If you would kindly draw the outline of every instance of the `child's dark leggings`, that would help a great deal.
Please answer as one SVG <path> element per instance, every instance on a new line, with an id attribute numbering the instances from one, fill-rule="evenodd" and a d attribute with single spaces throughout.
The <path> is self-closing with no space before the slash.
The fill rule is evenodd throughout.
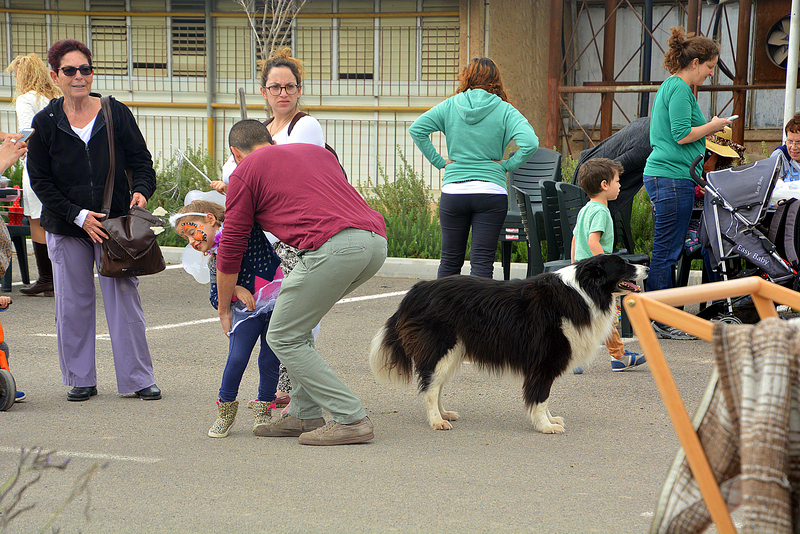
<path id="1" fill-rule="evenodd" d="M 259 377 L 258 399 L 262 401 L 274 401 L 277 384 L 280 362 L 265 340 L 272 312 L 249 318 L 237 324 L 229 339 L 229 352 L 227 361 L 223 374 L 221 387 L 219 391 L 219 398 L 221 402 L 231 402 L 236 400 L 240 384 L 255 344 L 260 339 L 260 351 L 258 357 Z"/>

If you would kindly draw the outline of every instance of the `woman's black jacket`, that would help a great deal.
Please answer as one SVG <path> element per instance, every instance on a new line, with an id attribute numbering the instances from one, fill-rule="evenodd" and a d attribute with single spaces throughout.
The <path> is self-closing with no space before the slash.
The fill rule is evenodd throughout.
<path id="1" fill-rule="evenodd" d="M 48 232 L 59 235 L 89 238 L 83 229 L 75 224 L 74 220 L 82 209 L 101 212 L 104 189 L 109 167 L 109 153 L 105 119 L 102 109 L 98 114 L 87 146 L 72 129 L 63 110 L 63 97 L 53 100 L 34 117 L 32 125 L 35 131 L 28 141 L 27 165 L 32 188 L 42 203 L 41 225 Z M 110 218 L 127 214 L 132 193 L 139 192 L 147 199 L 155 192 L 156 180 L 150 152 L 130 110 L 112 97 L 110 101 L 115 131 L 115 152 L 116 162 L 114 188 Z M 130 190 L 125 172 L 126 168 L 132 170 L 132 190 Z M 89 96 L 100 97 L 96 92 Z"/>

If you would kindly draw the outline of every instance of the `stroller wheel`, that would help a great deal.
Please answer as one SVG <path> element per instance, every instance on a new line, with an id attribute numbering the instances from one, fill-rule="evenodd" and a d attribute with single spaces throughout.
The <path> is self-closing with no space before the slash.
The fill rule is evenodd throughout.
<path id="1" fill-rule="evenodd" d="M 713 322 L 717 322 L 730 324 L 735 325 L 739 325 L 744 324 L 742 320 L 735 316 L 729 315 L 720 315 L 710 320 Z"/>
<path id="2" fill-rule="evenodd" d="M 0 411 L 7 411 L 14 404 L 16 396 L 16 385 L 12 374 L 7 369 L 0 369 Z"/>

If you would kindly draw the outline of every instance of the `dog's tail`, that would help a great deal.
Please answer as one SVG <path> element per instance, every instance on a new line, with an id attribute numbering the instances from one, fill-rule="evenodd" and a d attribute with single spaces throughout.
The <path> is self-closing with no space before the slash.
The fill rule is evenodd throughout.
<path id="1" fill-rule="evenodd" d="M 370 366 L 377 380 L 386 383 L 410 383 L 413 372 L 413 363 L 404 350 L 395 327 L 396 321 L 393 315 L 377 333 L 372 340 L 370 356 Z"/>

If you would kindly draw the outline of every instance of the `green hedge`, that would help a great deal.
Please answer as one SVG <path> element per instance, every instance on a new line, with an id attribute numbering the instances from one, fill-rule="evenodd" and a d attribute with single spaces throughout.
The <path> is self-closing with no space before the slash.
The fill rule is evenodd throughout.
<path id="1" fill-rule="evenodd" d="M 423 173 L 417 173 L 409 164 L 402 150 L 397 146 L 397 153 L 401 164 L 397 166 L 393 177 L 389 177 L 379 162 L 378 169 L 380 178 L 375 186 L 371 178 L 367 178 L 366 184 L 359 182 L 356 186 L 371 207 L 383 215 L 387 226 L 389 257 L 440 259 L 441 233 L 438 215 L 438 205 L 427 188 Z M 184 160 L 176 151 L 171 158 L 156 166 L 157 190 L 148 202 L 148 208 L 152 211 L 161 205 L 168 213 L 173 213 L 182 206 L 185 195 L 192 190 L 210 190 L 209 183 L 195 168 Z M 636 253 L 648 253 L 652 252 L 653 226 L 649 199 L 643 188 L 634 199 L 632 218 L 632 227 Z M 187 147 L 183 152 L 189 160 L 212 180 L 217 180 L 221 175 L 221 164 L 217 162 L 204 150 Z M 169 229 L 158 236 L 159 245 L 184 247 L 185 241 Z M 528 256 L 526 242 L 512 244 L 512 263 L 527 263 Z M 570 180 L 577 162 L 569 154 L 562 162 L 562 176 Z M 6 171 L 5 175 L 11 178 L 11 185 L 21 185 L 22 165 L 18 163 Z M 542 253 L 546 257 L 546 244 L 542 243 Z M 500 261 L 500 244 L 495 258 Z M 466 253 L 469 260 L 469 242 Z"/>

